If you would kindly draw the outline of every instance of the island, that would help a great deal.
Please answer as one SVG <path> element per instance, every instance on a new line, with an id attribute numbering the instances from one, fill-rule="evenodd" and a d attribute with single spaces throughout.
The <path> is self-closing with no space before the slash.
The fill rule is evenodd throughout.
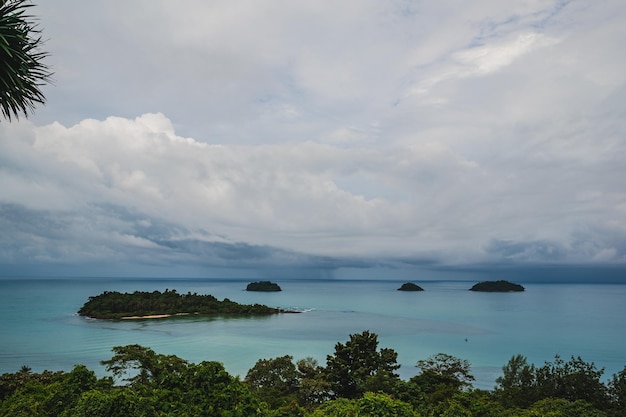
<path id="1" fill-rule="evenodd" d="M 488 281 L 480 282 L 471 287 L 469 291 L 486 292 L 521 292 L 526 290 L 523 286 L 503 280 L 496 281 Z"/>
<path id="2" fill-rule="evenodd" d="M 79 309 L 78 315 L 91 318 L 100 319 L 153 319 L 191 315 L 214 316 L 262 316 L 285 312 L 284 310 L 259 304 L 250 305 L 240 304 L 226 298 L 221 301 L 211 295 L 201 295 L 194 293 L 180 294 L 173 290 L 166 290 L 165 292 L 155 291 L 151 292 L 137 291 L 130 293 L 122 293 L 114 291 L 106 291 L 99 295 L 89 297 L 88 301 Z"/>
<path id="3" fill-rule="evenodd" d="M 250 291 L 271 292 L 275 292 L 282 291 L 279 285 L 275 283 L 268 281 L 261 281 L 257 282 L 253 282 L 248 284 L 245 291 Z"/>
<path id="4" fill-rule="evenodd" d="M 398 287 L 398 291 L 425 291 L 421 287 L 413 283 L 409 282 L 408 283 L 404 283 L 399 289 Z"/>

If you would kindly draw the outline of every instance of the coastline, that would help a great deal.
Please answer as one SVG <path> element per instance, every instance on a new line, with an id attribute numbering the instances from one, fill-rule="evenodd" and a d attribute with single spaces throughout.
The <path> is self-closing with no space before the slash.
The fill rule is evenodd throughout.
<path id="1" fill-rule="evenodd" d="M 154 315 L 136 316 L 127 316 L 119 318 L 122 320 L 128 320 L 149 319 L 156 319 L 172 317 L 177 316 L 182 316 L 189 315 L 192 313 L 177 313 L 173 314 L 158 314 Z M 193 313 L 196 314 L 198 313 Z"/>
<path id="2" fill-rule="evenodd" d="M 185 313 L 163 314 L 159 314 L 139 316 L 126 316 L 118 318 L 121 320 L 129 320 L 152 319 L 159 319 L 171 317 L 185 316 L 193 314 L 197 315 L 200 313 Z M 275 308 L 280 313 L 300 313 L 305 312 L 300 310 L 291 309 Z"/>

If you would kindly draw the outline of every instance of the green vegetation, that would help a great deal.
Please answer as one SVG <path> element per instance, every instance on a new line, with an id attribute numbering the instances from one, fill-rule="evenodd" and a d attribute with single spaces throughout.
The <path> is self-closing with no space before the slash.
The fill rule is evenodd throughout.
<path id="1" fill-rule="evenodd" d="M 423 291 L 423 288 L 419 286 L 416 284 L 409 282 L 402 284 L 400 288 L 398 288 L 398 291 Z"/>
<path id="2" fill-rule="evenodd" d="M 135 293 L 105 292 L 97 296 L 89 297 L 89 299 L 78 312 L 79 315 L 93 318 L 104 319 L 138 318 L 153 316 L 168 316 L 188 314 L 218 316 L 248 316 L 267 315 L 279 313 L 283 310 L 258 304 L 250 305 L 239 304 L 228 299 L 221 301 L 211 295 L 199 295 L 195 293 L 179 294 L 174 290 L 167 290 L 163 293 L 158 291 L 148 292 L 135 291 Z"/>
<path id="3" fill-rule="evenodd" d="M 540 367 L 527 363 L 525 356 L 515 355 L 502 369 L 503 373 L 492 392 L 471 387 L 473 379 L 469 362 L 443 353 L 416 362 L 420 372 L 408 380 L 401 380 L 397 374 L 396 352 L 388 348 L 379 349 L 377 334 L 366 332 L 351 335 L 347 343 L 336 343 L 333 356 L 328 354 L 325 367 L 310 357 L 294 362 L 292 355 L 259 360 L 242 380 L 227 373 L 222 364 L 208 361 L 194 364 L 173 355 L 163 355 L 139 345 L 113 347 L 113 358 L 101 362 L 112 375 L 98 379 L 93 372 L 80 364 L 69 372 L 32 373 L 27 366 L 16 372 L 0 375 L 0 417 L 11 416 L 109 417 L 220 416 L 307 417 L 389 416 L 402 417 L 626 417 L 626 368 L 607 382 L 602 381 L 603 371 L 577 357 L 566 361 L 558 357 Z"/>
<path id="4" fill-rule="evenodd" d="M 523 286 L 516 284 L 503 280 L 496 281 L 486 281 L 475 284 L 469 291 L 488 292 L 521 292 L 525 290 Z"/>
<path id="5" fill-rule="evenodd" d="M 44 104 L 45 98 L 39 87 L 50 81 L 51 73 L 43 61 L 48 54 L 39 50 L 43 42 L 39 35 L 40 31 L 34 22 L 34 18 L 26 13 L 27 9 L 33 6 L 27 0 L 0 0 L 0 108 L 2 115 L 10 121 L 13 116 L 19 117 L 20 112 L 27 116 L 29 110 L 33 110 L 36 104 Z"/>
<path id="6" fill-rule="evenodd" d="M 385 348 L 378 350 L 378 342 L 376 334 L 366 331 L 362 333 L 350 335 L 350 340 L 343 344 L 338 342 L 335 346 L 335 354 L 327 356 L 327 366 L 324 373 L 325 379 L 330 383 L 332 396 L 336 398 L 357 398 L 367 391 L 378 391 L 399 378 L 395 371 L 401 366 L 397 364 L 397 354 L 394 350 Z"/>
<path id="7" fill-rule="evenodd" d="M 258 282 L 253 282 L 248 284 L 246 288 L 246 291 L 273 292 L 277 292 L 282 290 L 279 285 L 275 283 L 268 281 L 260 281 Z"/>

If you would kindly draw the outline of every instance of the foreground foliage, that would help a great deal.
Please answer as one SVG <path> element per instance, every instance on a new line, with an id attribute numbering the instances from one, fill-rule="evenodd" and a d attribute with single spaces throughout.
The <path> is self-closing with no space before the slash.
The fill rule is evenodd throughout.
<path id="1" fill-rule="evenodd" d="M 244 316 L 276 314 L 282 310 L 258 304 L 250 305 L 239 304 L 226 298 L 222 301 L 211 295 L 199 295 L 195 293 L 179 294 L 174 290 L 162 292 L 157 291 L 147 292 L 136 291 L 132 293 L 124 293 L 107 291 L 97 296 L 89 297 L 89 299 L 77 313 L 82 316 L 101 319 L 114 319 L 158 315 L 175 315 L 179 314 Z"/>
<path id="2" fill-rule="evenodd" d="M 40 87 L 50 81 L 51 73 L 47 65 L 43 62 L 48 54 L 40 50 L 43 42 L 32 16 L 28 15 L 27 10 L 33 5 L 25 0 L 0 0 L 0 110 L 3 116 L 9 120 L 13 117 L 19 117 L 20 113 L 27 116 L 29 111 L 34 109 L 36 104 L 44 104 L 45 98 Z"/>
<path id="3" fill-rule="evenodd" d="M 259 360 L 243 379 L 229 375 L 221 363 L 207 361 L 195 364 L 173 355 L 163 355 L 141 345 L 115 346 L 113 358 L 101 362 L 113 376 L 98 379 L 94 372 L 81 365 L 68 372 L 33 373 L 25 366 L 19 372 L 0 375 L 0 417 L 9 416 L 112 417 L 203 416 L 332 417 L 383 416 L 408 417 L 540 417 L 626 417 L 626 368 L 605 383 L 602 379 L 603 371 L 577 357 L 566 361 L 558 357 L 540 367 L 528 363 L 524 356 L 516 355 L 505 365 L 493 391 L 478 390 L 471 386 L 473 379 L 469 362 L 443 353 L 416 362 L 420 373 L 407 381 L 401 380 L 395 372 L 398 368 L 395 350 L 379 347 L 376 333 L 365 332 L 351 335 L 347 343 L 336 343 L 334 355 L 328 355 L 326 366 L 319 365 L 315 359 L 307 358 L 296 361 L 290 356 Z"/>

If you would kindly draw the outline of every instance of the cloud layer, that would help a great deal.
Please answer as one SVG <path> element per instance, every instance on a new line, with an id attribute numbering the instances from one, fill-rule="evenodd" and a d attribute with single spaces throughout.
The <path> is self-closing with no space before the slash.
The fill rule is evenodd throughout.
<path id="1" fill-rule="evenodd" d="M 488 263 L 537 264 L 626 264 L 626 125 L 626 59 L 621 52 L 626 33 L 626 6 L 620 2 L 544 1 L 509 4 L 486 0 L 469 4 L 363 1 L 287 4 L 271 0 L 248 2 L 186 2 L 184 9 L 175 3 L 134 1 L 121 15 L 115 2 L 59 0 L 58 4 L 37 6 L 55 70 L 56 86 L 45 89 L 50 101 L 31 121 L 0 125 L 0 264 L 105 262 L 109 260 L 153 265 L 185 263 L 216 266 L 295 265 L 324 269 L 375 264 L 435 263 L 443 266 Z"/>

